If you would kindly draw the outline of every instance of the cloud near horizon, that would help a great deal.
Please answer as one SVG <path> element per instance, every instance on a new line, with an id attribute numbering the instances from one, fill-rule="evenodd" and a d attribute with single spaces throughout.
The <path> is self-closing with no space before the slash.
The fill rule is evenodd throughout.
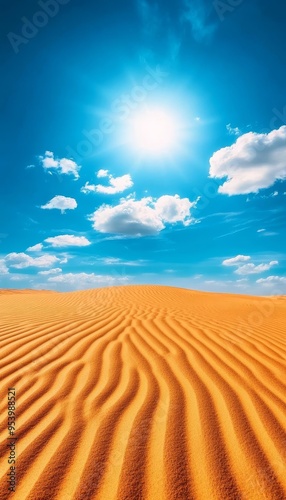
<path id="1" fill-rule="evenodd" d="M 249 263 L 239 267 L 239 268 L 234 271 L 237 274 L 241 275 L 258 274 L 268 270 L 275 265 L 277 265 L 280 263 L 277 261 L 272 261 L 268 263 L 256 265 L 252 263 Z"/>
<path id="2" fill-rule="evenodd" d="M 63 262 L 61 259 L 53 255 L 47 254 L 34 258 L 28 255 L 23 252 L 18 253 L 12 252 L 5 257 L 5 263 L 10 267 L 18 269 L 22 269 L 30 267 L 37 267 L 42 268 L 49 267 L 57 262 Z"/>
<path id="3" fill-rule="evenodd" d="M 9 270 L 5 263 L 5 260 L 4 259 L 0 259 L 0 275 L 7 274 L 9 273 Z"/>
<path id="4" fill-rule="evenodd" d="M 235 266 L 240 264 L 251 259 L 251 257 L 250 256 L 238 255 L 236 257 L 227 259 L 222 262 L 223 265 L 226 266 Z"/>
<path id="5" fill-rule="evenodd" d="M 113 286 L 116 284 L 123 284 L 129 281 L 129 278 L 126 276 L 98 275 L 94 273 L 88 273 L 82 272 L 80 273 L 72 273 L 60 274 L 56 276 L 52 276 L 47 279 L 48 283 L 53 283 L 59 285 L 67 285 L 75 287 L 75 289 L 84 289 L 88 287 L 99 286 Z"/>
<path id="6" fill-rule="evenodd" d="M 174 196 L 164 195 L 156 200 L 151 197 L 147 197 L 137 201 L 132 198 L 122 198 L 117 206 L 103 205 L 92 214 L 89 218 L 93 223 L 93 228 L 102 233 L 120 234 L 132 237 L 140 237 L 157 234 L 165 228 L 165 223 L 173 224 L 179 222 L 186 226 L 192 223 L 193 219 L 191 219 L 190 209 L 196 205 L 196 201 L 192 202 L 187 198 L 180 198 L 178 194 Z"/>
<path id="7" fill-rule="evenodd" d="M 228 266 L 237 266 L 237 269 L 233 272 L 236 274 L 243 275 L 258 274 L 268 270 L 275 265 L 277 265 L 280 263 L 276 260 L 268 263 L 263 263 L 256 265 L 247 261 L 252 260 L 250 256 L 238 255 L 236 257 L 224 260 L 221 265 Z"/>
<path id="8" fill-rule="evenodd" d="M 228 147 L 223 148 L 215 152 L 210 159 L 210 164 L 209 177 L 221 179 L 227 178 L 217 191 L 223 194 L 234 195 L 256 193 L 262 189 L 271 187 L 278 180 L 282 180 L 286 179 L 286 126 L 282 126 L 278 129 L 267 133 L 262 134 L 250 132 L 239 137 L 233 145 Z"/>
<path id="9" fill-rule="evenodd" d="M 264 285 L 274 285 L 285 284 L 286 286 L 286 277 L 276 276 L 275 276 L 271 275 L 273 276 L 269 276 L 266 278 L 261 278 L 257 280 L 256 279 L 256 283 Z"/>
<path id="10" fill-rule="evenodd" d="M 52 269 L 44 271 L 42 271 L 38 272 L 38 275 L 47 276 L 61 273 L 62 271 L 62 269 L 60 268 L 52 268 Z"/>

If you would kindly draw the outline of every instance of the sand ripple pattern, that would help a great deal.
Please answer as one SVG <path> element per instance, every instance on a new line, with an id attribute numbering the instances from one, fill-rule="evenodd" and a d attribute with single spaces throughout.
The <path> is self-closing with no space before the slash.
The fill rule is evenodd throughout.
<path id="1" fill-rule="evenodd" d="M 189 500 L 286 500 L 286 301 L 284 297 L 264 298 L 206 293 L 160 286 L 127 286 L 68 293 L 40 292 L 1 292 L 0 297 L 1 387 L 0 410 L 0 500 L 12 498 L 16 500 Z M 17 493 L 8 493 L 6 476 L 8 469 L 6 396 L 8 387 L 17 387 Z"/>

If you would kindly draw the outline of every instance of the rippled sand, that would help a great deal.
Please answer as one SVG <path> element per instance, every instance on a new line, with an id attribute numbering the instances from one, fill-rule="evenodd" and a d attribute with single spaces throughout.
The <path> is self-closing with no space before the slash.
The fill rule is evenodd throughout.
<path id="1" fill-rule="evenodd" d="M 3 290 L 0 294 L 1 389 L 0 452 L 0 499 L 10 498 L 7 488 L 8 455 L 7 446 L 7 387 L 15 387 L 17 396 L 17 489 L 10 497 L 16 500 L 80 499 L 121 500 L 189 500 L 240 500 L 286 500 L 286 298 L 266 298 L 197 292 L 169 287 L 153 286 L 126 286 L 67 293 L 21 291 L 17 293 Z"/>

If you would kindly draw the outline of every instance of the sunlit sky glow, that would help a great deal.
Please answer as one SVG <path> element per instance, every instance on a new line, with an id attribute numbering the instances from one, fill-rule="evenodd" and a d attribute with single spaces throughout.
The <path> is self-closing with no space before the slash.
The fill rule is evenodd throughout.
<path id="1" fill-rule="evenodd" d="M 138 149 L 142 154 L 159 156 L 163 156 L 167 153 L 172 151 L 175 147 L 179 139 L 178 132 L 179 124 L 176 123 L 176 120 L 171 113 L 163 109 L 147 108 L 137 114 L 132 125 L 131 142 L 135 149 Z"/>
<path id="2" fill-rule="evenodd" d="M 11 0 L 3 9 L 1 20 L 1 164 L 0 287 L 5 288 L 42 288 L 60 291 L 118 285 L 154 283 L 203 290 L 265 295 L 286 294 L 285 229 L 286 181 L 286 77 L 285 35 L 286 7 L 281 1 L 255 0 L 234 6 L 232 2 L 210 2 L 206 0 L 125 0 L 124 5 L 112 0 L 92 3 L 88 0 L 56 1 L 55 11 L 44 10 L 36 1 Z"/>

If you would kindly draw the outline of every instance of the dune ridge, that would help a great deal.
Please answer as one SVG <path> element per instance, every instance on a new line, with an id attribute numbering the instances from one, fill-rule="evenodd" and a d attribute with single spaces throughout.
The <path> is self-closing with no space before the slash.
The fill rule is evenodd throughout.
<path id="1" fill-rule="evenodd" d="M 169 287 L 145 285 L 108 288 L 66 293 L 22 291 L 16 294 L 5 290 L 0 292 L 1 389 L 0 410 L 0 500 L 10 498 L 17 500 L 83 500 L 88 499 L 111 500 L 223 500 L 286 500 L 286 337 L 285 333 L 286 297 L 257 297 L 199 292 Z M 16 387 L 17 484 L 16 493 L 7 492 L 7 387 Z"/>

